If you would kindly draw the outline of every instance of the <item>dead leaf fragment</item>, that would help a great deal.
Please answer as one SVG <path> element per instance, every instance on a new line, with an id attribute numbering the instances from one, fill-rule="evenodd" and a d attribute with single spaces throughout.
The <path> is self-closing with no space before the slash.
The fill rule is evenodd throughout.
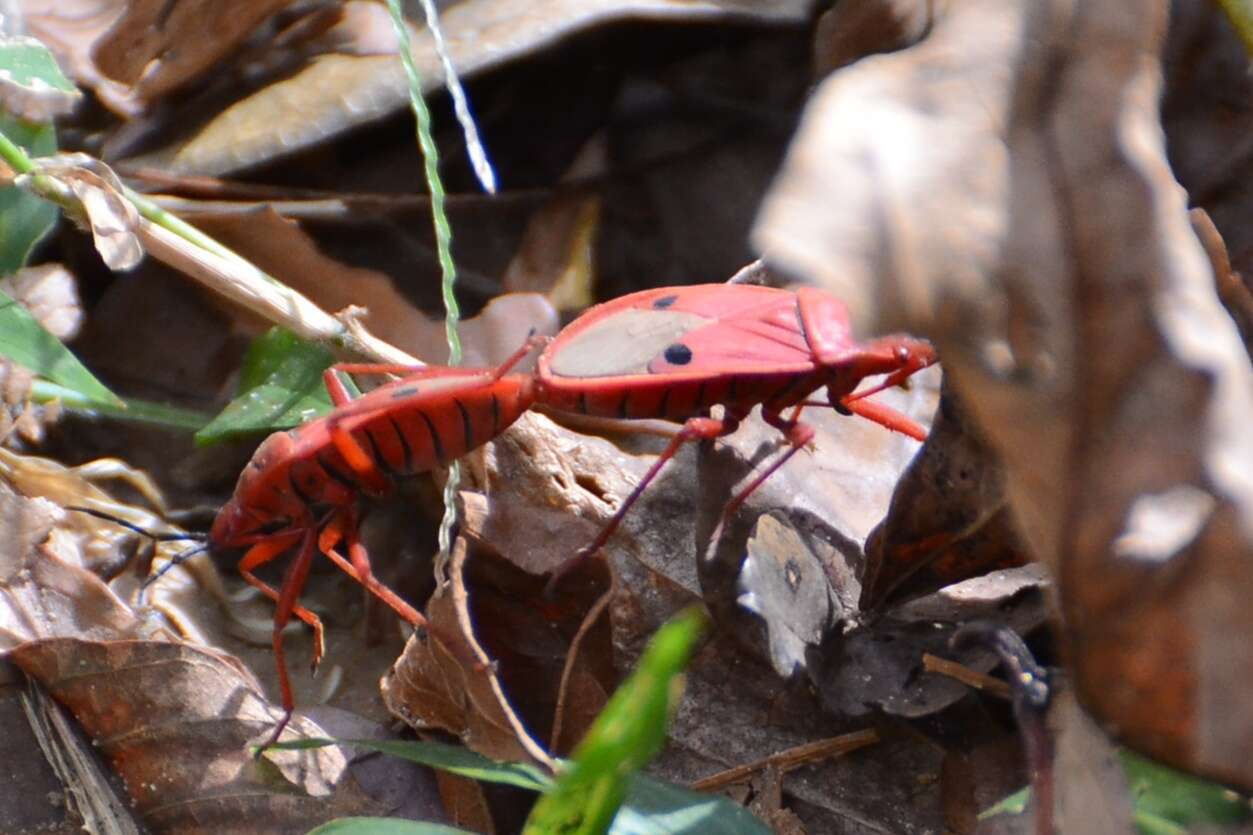
<path id="1" fill-rule="evenodd" d="M 0 280 L 0 290 L 21 303 L 44 328 L 62 341 L 72 340 L 78 333 L 83 319 L 83 312 L 74 275 L 64 265 L 52 263 L 22 268 L 12 275 Z"/>
<path id="2" fill-rule="evenodd" d="M 137 98 L 151 100 L 179 87 L 206 71 L 237 46 L 260 25 L 293 0 L 245 0 L 225 4 L 217 0 L 140 0 L 127 4 L 124 12 L 96 44 L 93 53 L 96 64 L 105 75 L 133 87 Z"/>
<path id="3" fill-rule="evenodd" d="M 68 708 L 121 776 L 145 825 L 155 828 L 193 827 L 205 819 L 219 820 L 218 831 L 246 832 L 263 819 L 273 831 L 306 831 L 309 822 L 369 811 L 374 807 L 346 774 L 347 762 L 342 751 L 335 748 L 269 753 L 266 760 L 276 765 L 285 779 L 266 789 L 262 772 L 247 747 L 266 733 L 280 714 L 261 697 L 258 685 L 237 660 L 210 650 L 166 642 L 134 641 L 96 642 L 62 638 L 29 642 L 13 650 L 10 658 Z M 304 734 L 319 734 L 321 729 L 298 717 L 293 723 Z"/>
<path id="4" fill-rule="evenodd" d="M 65 206 L 69 214 L 79 225 L 90 229 L 97 250 L 104 261 L 112 270 L 125 271 L 133 268 L 143 259 L 144 251 L 136 232 L 140 224 L 140 216 L 134 204 L 124 196 L 124 189 L 119 179 L 106 165 L 84 154 L 63 154 L 53 157 L 40 159 L 36 165 L 39 173 L 50 177 L 75 196 L 76 202 Z"/>
<path id="5" fill-rule="evenodd" d="M 23 20 L 29 32 L 52 51 L 68 75 L 82 86 L 92 88 L 106 105 L 122 116 L 135 115 L 139 109 L 127 86 L 112 80 L 101 73 L 91 54 L 95 43 L 123 13 L 127 5 L 125 0 L 21 0 Z"/>
<path id="6" fill-rule="evenodd" d="M 186 141 L 143 157 L 143 162 L 180 173 L 219 174 L 248 167 L 297 150 L 395 112 L 407 105 L 408 97 L 405 74 L 393 55 L 324 55 L 292 77 L 276 83 L 226 109 Z M 441 25 L 452 63 L 465 78 L 551 44 L 578 31 L 629 19 L 670 19 L 689 22 L 745 19 L 765 23 L 804 23 L 813 0 L 792 0 L 763 4 L 754 0 L 593 0 L 463 0 L 441 10 Z M 427 93 L 443 86 L 443 70 L 429 32 L 419 24 L 412 24 L 413 56 Z"/>
<path id="7" fill-rule="evenodd" d="M 935 341 L 956 394 L 1005 466 L 1008 502 L 1026 543 L 1057 579 L 1065 627 L 1063 640 L 1081 702 L 1133 746 L 1176 765 L 1252 787 L 1253 709 L 1228 697 L 1253 688 L 1253 646 L 1241 637 L 1253 631 L 1253 610 L 1235 602 L 1253 596 L 1253 434 L 1247 431 L 1253 391 L 1248 353 L 1218 300 L 1207 260 L 1188 222 L 1184 195 L 1166 163 L 1158 104 L 1166 2 L 1131 7 L 1119 2 L 1016 4 L 971 0 L 947 6 L 923 41 L 909 49 L 856 62 L 833 74 L 815 94 L 754 235 L 768 257 L 840 294 L 876 329 L 907 329 Z M 1142 500 L 1207 493 L 1190 531 L 1169 554 L 1153 559 L 1118 553 L 1117 543 L 1140 526 Z"/>

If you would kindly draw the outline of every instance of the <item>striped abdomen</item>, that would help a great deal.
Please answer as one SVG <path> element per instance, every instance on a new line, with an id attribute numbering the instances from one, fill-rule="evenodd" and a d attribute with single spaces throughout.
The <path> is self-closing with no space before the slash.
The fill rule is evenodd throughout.
<path id="1" fill-rule="evenodd" d="M 241 475 L 233 496 L 216 519 L 211 538 L 219 546 L 243 545 L 246 538 L 264 530 L 308 522 L 325 508 L 346 505 L 363 492 L 375 493 L 402 477 L 424 472 L 449 462 L 488 441 L 512 424 L 532 404 L 533 379 L 528 375 L 507 375 L 494 381 L 483 371 L 401 380 L 380 387 L 321 418 L 265 440 Z M 333 441 L 333 426 L 345 430 L 367 456 L 375 471 L 364 475 L 353 470 Z"/>

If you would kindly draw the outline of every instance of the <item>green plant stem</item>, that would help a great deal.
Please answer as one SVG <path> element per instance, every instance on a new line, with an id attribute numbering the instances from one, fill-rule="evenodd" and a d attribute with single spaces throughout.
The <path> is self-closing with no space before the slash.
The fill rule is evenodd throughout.
<path id="1" fill-rule="evenodd" d="M 34 164 L 21 147 L 11 141 L 7 136 L 0 132 L 0 156 L 11 169 L 18 174 L 29 174 L 35 169 Z"/>
<path id="2" fill-rule="evenodd" d="M 442 274 L 442 292 L 446 313 L 445 321 L 450 365 L 459 365 L 463 359 L 458 329 L 460 314 L 454 291 L 456 271 L 451 249 L 451 229 L 446 212 L 446 196 L 439 174 L 439 155 L 431 131 L 431 117 L 422 94 L 421 77 L 412 57 L 411 44 L 399 0 L 386 0 L 397 39 L 400 58 L 409 82 L 410 102 L 415 116 L 417 140 L 424 159 L 424 171 L 431 202 L 431 211 L 438 258 Z M 451 552 L 451 532 L 456 523 L 456 494 L 459 484 L 459 466 L 454 462 L 450 467 L 444 491 L 445 512 L 438 534 L 441 565 Z"/>

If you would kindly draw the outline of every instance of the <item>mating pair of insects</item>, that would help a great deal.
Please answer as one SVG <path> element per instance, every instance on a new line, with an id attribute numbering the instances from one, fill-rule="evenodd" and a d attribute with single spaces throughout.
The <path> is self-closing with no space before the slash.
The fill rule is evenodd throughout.
<path id="1" fill-rule="evenodd" d="M 903 415 L 866 397 L 897 384 L 936 361 L 930 343 L 903 335 L 859 343 L 853 339 L 845 306 L 831 296 L 810 287 L 795 292 L 758 286 L 717 284 L 656 289 L 632 294 L 590 309 L 551 340 L 532 339 L 498 368 L 480 369 L 344 364 L 329 368 L 324 378 L 335 408 L 329 415 L 266 439 L 241 475 L 234 494 L 215 518 L 206 547 L 247 549 L 238 566 L 245 580 L 275 601 L 273 643 L 285 716 L 270 738 L 276 740 L 292 714 L 293 698 L 283 653 L 282 630 L 294 615 L 313 629 L 315 665 L 323 652 L 322 626 L 317 616 L 297 603 L 315 554 L 321 552 L 415 627 L 426 623 L 422 615 L 375 578 L 358 534 L 359 498 L 388 492 L 398 478 L 442 466 L 497 436 L 536 402 L 552 410 L 619 419 L 658 418 L 684 422 L 661 455 L 595 539 L 565 566 L 601 548 L 653 478 L 685 442 L 728 435 L 759 404 L 764 421 L 782 431 L 788 447 L 730 502 L 728 514 L 815 435 L 798 417 L 805 406 L 830 406 L 845 414 L 856 414 L 922 441 L 926 431 Z M 337 373 L 405 375 L 352 400 Z M 257 567 L 291 551 L 296 553 L 277 589 L 255 576 Z M 514 372 L 515 365 L 545 342 L 534 373 Z M 864 377 L 887 374 L 879 385 L 854 393 Z M 807 399 L 825 386 L 827 402 Z M 724 407 L 720 418 L 707 416 L 715 404 Z M 559 568 L 549 586 L 565 572 Z"/>

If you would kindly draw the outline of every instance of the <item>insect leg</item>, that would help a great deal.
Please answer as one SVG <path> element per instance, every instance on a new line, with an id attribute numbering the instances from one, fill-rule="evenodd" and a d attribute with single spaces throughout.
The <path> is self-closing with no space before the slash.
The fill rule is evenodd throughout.
<path id="1" fill-rule="evenodd" d="M 545 346 L 551 341 L 551 337 L 532 334 L 519 349 L 493 370 L 490 378 L 493 382 L 501 378 L 533 351 L 538 347 Z"/>
<path id="2" fill-rule="evenodd" d="M 590 544 L 555 569 L 545 588 L 545 593 L 551 595 L 561 580 L 566 575 L 585 558 L 590 556 L 600 549 L 616 531 L 624 517 L 665 465 L 685 443 L 695 440 L 711 440 L 733 432 L 738 427 L 739 419 L 729 413 L 722 419 L 703 417 L 691 417 L 674 436 L 647 472 Z"/>
<path id="3" fill-rule="evenodd" d="M 899 432 L 920 441 L 925 441 L 928 435 L 927 430 L 909 417 L 890 407 L 872 400 L 852 399 L 846 396 L 838 400 L 839 406 L 834 401 L 831 405 L 838 409 L 842 406 L 849 411 L 893 431 Z"/>
<path id="4" fill-rule="evenodd" d="M 357 511 L 353 508 L 345 508 L 336 512 L 323 528 L 318 540 L 318 549 L 342 570 L 390 607 L 405 621 L 416 627 L 426 625 L 426 619 L 389 588 L 375 578 L 370 565 L 367 550 L 359 540 Z M 351 562 L 345 559 L 334 548 L 341 541 L 346 541 Z"/>
<path id="5" fill-rule="evenodd" d="M 315 637 L 314 668 L 321 657 L 324 649 L 323 627 L 317 616 L 297 604 L 297 599 L 306 582 L 314 551 L 314 530 L 308 528 L 299 532 L 299 552 L 286 571 L 281 587 L 276 591 L 252 574 L 252 570 L 275 557 L 293 544 L 292 534 L 288 534 L 258 543 L 249 550 L 241 561 L 240 570 L 246 581 L 276 601 L 272 642 L 279 679 L 281 701 L 285 714 L 257 754 L 276 742 L 293 715 L 294 700 L 283 648 L 283 630 L 293 614 L 313 628 Z"/>
<path id="6" fill-rule="evenodd" d="M 814 439 L 815 431 L 809 424 L 801 422 L 799 418 L 803 405 L 797 405 L 790 418 L 785 418 L 777 411 L 763 407 L 761 416 L 765 422 L 783 432 L 789 447 L 772 462 L 748 485 L 732 498 L 724 508 L 722 517 L 724 521 L 732 516 L 754 491 L 779 469 L 793 456 Z"/>

